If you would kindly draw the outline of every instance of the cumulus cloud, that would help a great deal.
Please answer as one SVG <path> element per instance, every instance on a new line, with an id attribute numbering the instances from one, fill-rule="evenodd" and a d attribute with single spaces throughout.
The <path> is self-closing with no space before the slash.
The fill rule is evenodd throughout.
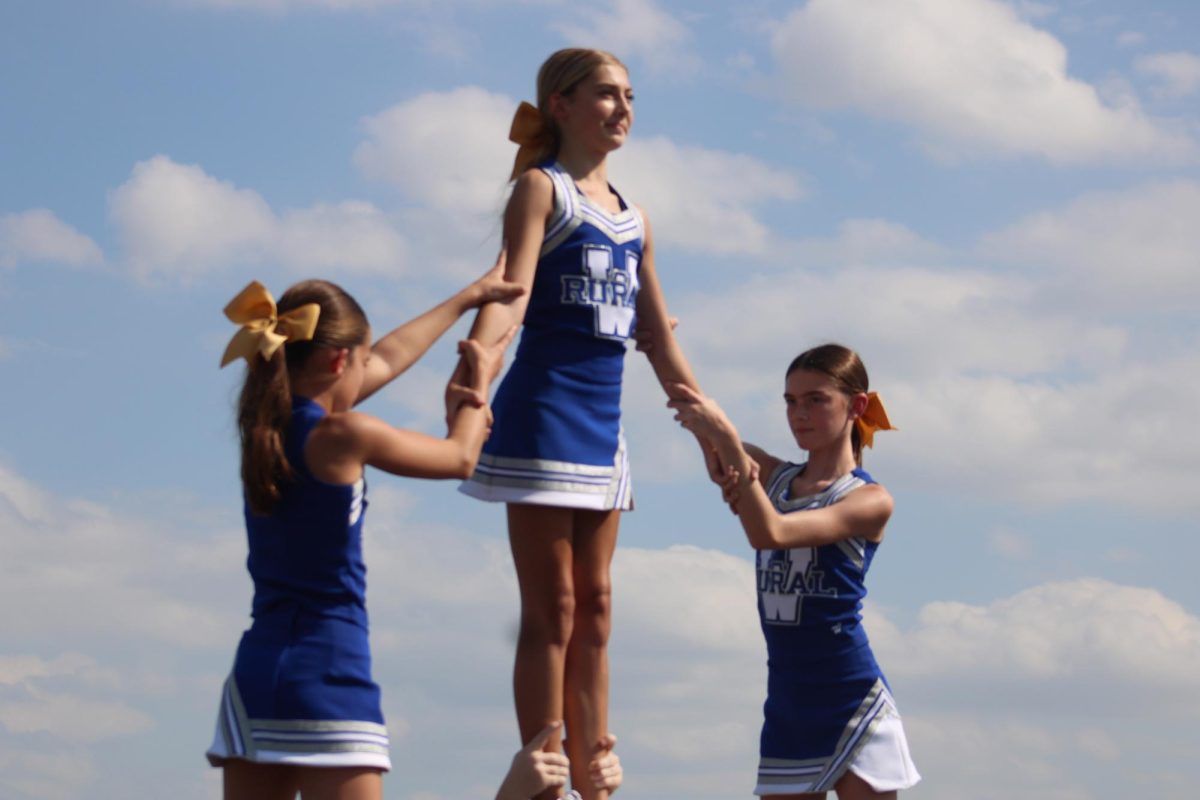
<path id="1" fill-rule="evenodd" d="M 447 92 L 424 93 L 363 120 L 367 138 L 355 151 L 354 161 L 365 176 L 392 183 L 409 197 L 439 210 L 478 215 L 499 214 L 503 206 L 505 185 L 517 147 L 507 141 L 509 124 L 518 104 L 510 98 L 475 87 L 463 87 Z"/>
<path id="2" fill-rule="evenodd" d="M 937 154 L 955 157 L 979 154 L 1034 155 L 1059 163 L 1086 163 L 1116 158 L 1189 159 L 1196 155 L 1195 142 L 1149 119 L 1136 105 L 1106 105 L 1094 87 L 1067 74 L 1067 49 L 1057 38 L 1021 19 L 1011 5 L 995 0 L 904 0 L 882 4 L 864 0 L 813 0 L 783 19 L 771 42 L 784 93 L 806 106 L 831 109 L 849 108 L 909 125 L 923 133 L 925 146 Z"/>
<path id="3" fill-rule="evenodd" d="M 1200 181 L 1182 179 L 1151 183 L 1123 190 L 1088 193 L 1077 198 L 1063 208 L 1036 213 L 981 239 L 981 252 L 992 258 L 1050 272 L 1046 281 L 1057 285 L 1064 300 L 1121 311 L 1193 311 L 1200 301 L 1200 230 L 1193 222 L 1200 217 Z"/>
<path id="4" fill-rule="evenodd" d="M 1184 51 L 1151 54 L 1140 58 L 1135 63 L 1135 70 L 1159 82 L 1153 91 L 1160 98 L 1175 99 L 1189 96 L 1200 90 L 1200 55 Z"/>
<path id="5" fill-rule="evenodd" d="M 617 54 L 623 61 L 643 63 L 653 71 L 673 70 L 678 74 L 685 74 L 700 65 L 699 59 L 689 48 L 691 33 L 687 26 L 652 0 L 610 0 L 600 8 L 584 7 L 579 10 L 580 22 L 560 23 L 554 26 L 574 45 L 601 48 Z"/>
<path id="6" fill-rule="evenodd" d="M 773 238 L 769 228 L 760 220 L 759 213 L 774 203 L 798 201 L 804 194 L 800 179 L 790 172 L 767 164 L 751 156 L 676 143 L 665 137 L 653 137 L 646 139 L 635 139 L 611 157 L 613 179 L 633 201 L 647 209 L 656 240 L 685 250 L 721 254 L 762 254 L 767 251 Z"/>
<path id="7" fill-rule="evenodd" d="M 52 656 L 14 653 L 0 657 L 1 785 L 17 796 L 75 796 L 78 775 L 46 771 L 45 736 L 81 766 L 106 753 L 89 782 L 102 797 L 133 764 L 98 748 L 118 736 L 136 744 L 183 720 L 202 731 L 179 742 L 202 740 L 227 660 L 244 617 L 229 610 L 245 600 L 241 536 L 189 533 L 173 518 L 171 535 L 154 544 L 144 532 L 162 530 L 164 523 L 53 496 L 6 468 L 0 475 L 0 524 L 6 532 L 0 564 L 22 563 L 44 583 L 19 587 L 30 620 L 6 616 L 0 631 L 13 648 L 40 639 L 40 650 L 70 638 L 75 649 Z M 1134 781 L 1125 761 L 1104 755 L 1163 744 L 1163 723 L 1191 724 L 1197 715 L 1200 620 L 1154 590 L 1086 579 L 1037 586 L 983 606 L 942 600 L 926 604 L 910 627 L 901 629 L 872 605 L 866 624 L 896 691 L 921 769 L 939 776 L 936 798 L 986 773 L 994 797 L 1058 796 L 1082 762 L 1095 767 L 1095 781 Z M 515 581 L 504 537 L 427 520 L 442 515 L 442 503 L 381 481 L 373 486 L 367 528 L 376 677 L 382 682 L 396 759 L 413 791 L 448 797 L 479 796 L 503 772 L 515 743 L 508 682 L 517 605 Z M 612 720 L 622 739 L 622 759 L 647 793 L 715 800 L 743 791 L 755 758 L 765 674 L 765 651 L 756 620 L 752 560 L 690 545 L 658 549 L 621 546 L 614 561 L 615 607 Z M 222 615 L 223 636 L 150 637 L 134 617 L 147 611 L 122 602 L 128 587 L 141 582 L 156 589 L 141 605 L 162 603 L 170 592 Z M 103 577 L 81 588 L 74 608 L 99 635 L 85 636 L 49 602 L 80 580 L 65 551 Z M 138 657 L 170 665 L 173 679 L 156 690 L 113 651 L 135 643 Z M 204 774 L 178 787 L 180 797 L 206 797 Z M 126 571 L 116 570 L 104 550 L 119 552 Z M 503 527 L 500 513 L 477 516 Z M 1114 714 L 1124 715 L 1115 730 L 1106 721 Z M 1015 762 L 1029 769 L 1002 770 Z"/>
<path id="8" fill-rule="evenodd" d="M 129 268 L 139 278 L 167 277 L 186 280 L 239 265 L 278 264 L 300 272 L 336 268 L 363 272 L 394 273 L 403 268 L 407 243 L 383 213 L 368 203 L 352 201 L 276 213 L 258 193 L 208 175 L 199 165 L 182 165 L 161 154 L 135 165 L 129 179 L 109 195 L 109 215 L 119 234 Z"/>
<path id="9" fill-rule="evenodd" d="M 0 527 L 6 532 L 0 544 L 0 604 L 15 609 L 37 597 L 37 615 L 9 615 L 2 627 L 5 638 L 53 644 L 65 635 L 85 639 L 133 635 L 184 648 L 204 647 L 228 639 L 221 615 L 195 597 L 197 586 L 183 592 L 176 578 L 207 571 L 214 576 L 212 557 L 219 552 L 236 553 L 240 548 L 240 537 L 228 530 L 223 538 L 200 544 L 169 540 L 154 524 L 121 515 L 89 502 L 56 497 L 34 485 L 7 466 L 0 464 Z M 132 552 L 142 553 L 143 557 L 131 560 Z"/>
<path id="10" fill-rule="evenodd" d="M 1200 400 L 1200 352 L 1187 340 L 1149 353 L 1136 346 L 1132 329 L 1098 318 L 1087 305 L 1060 308 L 1045 302 L 1045 287 L 1032 278 L 978 270 L 903 266 L 890 268 L 848 267 L 825 275 L 794 269 L 755 277 L 740 284 L 675 296 L 671 310 L 682 319 L 677 333 L 703 386 L 726 408 L 746 439 L 788 452 L 795 450 L 778 415 L 783 366 L 802 348 L 824 341 L 840 341 L 859 349 L 903 434 L 903 479 L 973 493 L 1007 492 L 1027 503 L 1061 505 L 1084 500 L 1131 508 L 1181 511 L 1196 508 L 1187 467 L 1195 437 L 1181 436 L 1179 423 Z M 693 480 L 700 469 L 691 439 L 665 424 L 662 394 L 646 368 L 630 367 L 625 399 L 627 433 L 639 445 L 634 454 L 638 474 L 669 481 Z M 1138 492 L 1127 491 L 1128 474 L 1142 477 Z M 729 332 L 730 313 L 736 313 L 736 333 Z"/>
<path id="11" fill-rule="evenodd" d="M 472 86 L 448 92 L 423 94 L 371 117 L 364 122 L 368 138 L 356 149 L 355 162 L 366 176 L 390 182 L 410 197 L 440 211 L 473 218 L 479 230 L 494 226 L 505 201 L 503 189 L 516 149 L 507 139 L 507 131 L 517 102 Z M 664 137 L 634 138 L 610 159 L 614 184 L 632 201 L 649 209 L 656 240 L 693 251 L 761 254 L 768 249 L 772 236 L 758 214 L 773 203 L 799 200 L 804 194 L 801 178 L 747 155 L 676 143 Z"/>
<path id="12" fill-rule="evenodd" d="M 63 264 L 74 266 L 93 266 L 103 263 L 103 256 L 99 247 L 93 240 L 62 221 L 52 212 L 46 209 L 33 209 L 24 212 L 0 215 L 0 268 L 11 268 L 23 263 L 44 262 Z"/>
<path id="13" fill-rule="evenodd" d="M 983 607 L 950 601 L 930 603 L 921 610 L 915 630 L 905 632 L 901 642 L 879 643 L 890 672 L 920 693 L 924 702 L 952 707 L 960 697 L 951 684 L 962 681 L 1011 707 L 1020 703 L 1027 711 L 1052 706 L 1082 718 L 1102 719 L 1132 713 L 1151 718 L 1200 718 L 1200 676 L 1193 667 L 1200 662 L 1200 619 L 1153 589 L 1125 586 L 1098 579 L 1083 579 L 1036 586 Z M 1107 697 L 1104 704 L 1087 703 L 1089 697 Z"/>

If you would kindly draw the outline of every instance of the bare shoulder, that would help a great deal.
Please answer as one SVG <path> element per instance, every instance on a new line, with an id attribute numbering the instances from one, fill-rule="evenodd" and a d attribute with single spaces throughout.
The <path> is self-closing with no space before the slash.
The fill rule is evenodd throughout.
<path id="1" fill-rule="evenodd" d="M 652 237 L 652 230 L 649 216 L 644 207 L 635 203 L 633 207 L 639 215 L 643 224 L 645 234 L 645 238 L 648 242 Z"/>
<path id="2" fill-rule="evenodd" d="M 370 441 L 384 423 L 376 418 L 360 412 L 348 411 L 329 414 L 320 421 L 311 433 L 305 447 L 305 456 L 309 469 L 316 478 L 332 483 L 351 483 L 361 475 L 365 452 Z"/>
<path id="3" fill-rule="evenodd" d="M 553 184 L 551 179 L 543 170 L 536 168 L 531 168 L 522 173 L 516 180 L 509 203 L 510 207 L 517 205 L 534 204 L 551 204 L 553 196 Z"/>
<path id="4" fill-rule="evenodd" d="M 859 535 L 876 542 L 882 540 L 885 527 L 894 510 L 894 500 L 886 488 L 876 483 L 870 483 L 853 490 L 835 504 L 833 508 L 842 507 L 845 513 L 853 514 L 857 526 L 860 530 Z"/>

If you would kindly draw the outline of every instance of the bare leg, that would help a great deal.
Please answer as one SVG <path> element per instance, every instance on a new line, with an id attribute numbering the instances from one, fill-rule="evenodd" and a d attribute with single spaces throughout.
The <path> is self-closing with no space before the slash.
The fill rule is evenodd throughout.
<path id="1" fill-rule="evenodd" d="M 877 792 L 851 769 L 846 771 L 842 778 L 835 785 L 838 800 L 897 800 L 897 791 Z"/>
<path id="2" fill-rule="evenodd" d="M 522 743 L 527 743 L 549 723 L 563 718 L 564 671 L 568 643 L 571 639 L 575 608 L 572 568 L 572 509 L 530 505 L 508 504 L 509 535 L 521 596 L 521 619 L 513 677 L 514 697 Z M 561 751 L 561 743 L 556 736 L 546 744 L 546 751 Z M 549 789 L 539 797 L 554 800 L 558 792 Z"/>
<path id="3" fill-rule="evenodd" d="M 299 783 L 295 767 L 279 764 L 264 764 L 251 762 L 240 759 L 227 759 L 223 766 L 223 800 L 294 800 L 299 789 Z"/>
<path id="4" fill-rule="evenodd" d="M 363 767 L 329 768 L 299 768 L 301 800 L 382 800 L 382 773 L 380 769 Z"/>
<path id="5" fill-rule="evenodd" d="M 573 631 L 567 650 L 564 684 L 565 721 L 568 734 L 568 756 L 571 762 L 572 786 L 587 800 L 607 800 L 609 792 L 592 787 L 587 765 L 597 756 L 597 743 L 608 730 L 607 716 L 609 679 L 607 647 L 611 626 L 611 591 L 610 566 L 617 539 L 620 511 L 577 510 L 575 514 L 573 575 L 575 592 L 575 609 Z"/>

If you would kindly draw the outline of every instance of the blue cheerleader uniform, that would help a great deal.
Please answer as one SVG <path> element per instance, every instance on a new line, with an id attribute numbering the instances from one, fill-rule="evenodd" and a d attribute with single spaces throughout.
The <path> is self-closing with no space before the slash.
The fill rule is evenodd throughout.
<path id="1" fill-rule="evenodd" d="M 828 792 L 849 768 L 879 792 L 907 789 L 921 779 L 909 754 L 903 728 L 888 683 L 874 657 L 861 624 L 861 602 L 866 593 L 864 580 L 878 543 L 857 537 L 822 546 L 758 551 L 756 571 L 760 619 L 768 650 L 768 689 L 760 747 L 757 795 Z M 790 513 L 829 506 L 859 487 L 875 482 L 868 473 L 858 468 L 815 495 L 792 498 L 789 491 L 792 480 L 804 470 L 804 464 L 783 464 L 769 477 L 767 493 L 778 512 Z"/>
<path id="2" fill-rule="evenodd" d="M 320 404 L 294 396 L 291 420 L 286 434 L 285 453 L 296 475 L 273 512 L 256 517 L 247 507 L 245 516 L 249 546 L 248 568 L 254 583 L 253 624 L 241 637 L 232 672 L 224 684 L 214 739 L 206 757 L 216 767 L 229 759 L 323 767 L 373 767 L 390 770 L 387 731 L 383 719 L 379 686 L 372 680 L 365 595 L 365 569 L 361 547 L 363 516 L 367 504 L 363 479 L 352 485 L 328 484 L 312 476 L 305 463 L 304 447 L 310 433 L 325 414 Z"/>
<path id="3" fill-rule="evenodd" d="M 639 212 L 621 199 L 621 211 L 614 215 L 590 201 L 558 163 L 540 166 L 553 184 L 554 208 L 546 227 L 520 341 L 512 364 L 493 400 L 494 426 L 472 477 L 459 490 L 482 500 L 595 509 L 631 509 L 632 501 L 628 460 L 620 420 L 620 397 L 626 341 L 633 331 L 645 226 Z"/>

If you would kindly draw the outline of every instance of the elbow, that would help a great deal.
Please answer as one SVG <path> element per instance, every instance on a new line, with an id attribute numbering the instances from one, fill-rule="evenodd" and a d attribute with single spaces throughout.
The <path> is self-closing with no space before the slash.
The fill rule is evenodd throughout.
<path id="1" fill-rule="evenodd" d="M 757 550 L 764 550 L 779 549 L 780 545 L 780 540 L 770 525 L 747 525 L 745 529 L 748 541 L 753 548 Z"/>
<path id="2" fill-rule="evenodd" d="M 479 454 L 477 450 L 475 453 L 464 452 L 459 461 L 455 475 L 453 477 L 463 480 L 467 480 L 471 478 L 475 471 L 478 462 Z"/>

